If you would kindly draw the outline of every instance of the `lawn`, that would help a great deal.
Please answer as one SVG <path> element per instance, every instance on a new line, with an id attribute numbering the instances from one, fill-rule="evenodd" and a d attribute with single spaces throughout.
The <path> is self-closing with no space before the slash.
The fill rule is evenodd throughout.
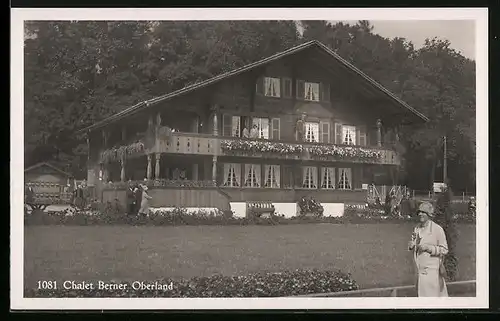
<path id="1" fill-rule="evenodd" d="M 412 224 L 367 224 L 363 225 L 315 224 L 270 226 L 177 226 L 156 227 L 148 226 L 25 226 L 25 241 L 24 262 L 25 288 L 33 288 L 39 280 L 81 280 L 150 281 L 160 278 L 205 276 L 213 274 L 235 275 L 261 271 L 278 271 L 288 269 L 339 269 L 351 273 L 361 288 L 407 285 L 414 283 L 412 257 L 406 248 Z M 475 225 L 459 225 L 458 259 L 460 280 L 475 279 Z"/>

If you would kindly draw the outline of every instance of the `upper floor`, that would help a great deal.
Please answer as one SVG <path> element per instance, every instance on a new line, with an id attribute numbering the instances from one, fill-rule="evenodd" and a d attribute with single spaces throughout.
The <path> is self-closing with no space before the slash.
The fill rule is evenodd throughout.
<path id="1" fill-rule="evenodd" d="M 145 142 L 147 152 L 181 152 L 189 147 L 194 150 L 206 145 L 211 154 L 220 154 L 224 146 L 233 148 L 249 145 L 248 141 L 254 141 L 253 146 L 267 142 L 272 145 L 286 144 L 290 149 L 300 149 L 299 145 L 319 149 L 326 149 L 330 146 L 352 149 L 391 150 L 398 141 L 398 128 L 403 122 L 420 117 L 403 105 L 399 106 L 397 99 L 380 89 L 353 67 L 343 63 L 336 65 L 331 63 L 334 58 L 325 56 L 325 49 L 312 46 L 310 50 L 301 51 L 247 67 L 242 70 L 217 77 L 197 85 L 190 86 L 168 95 L 146 102 L 144 106 L 137 106 L 118 115 L 111 121 L 99 125 L 98 129 L 94 126 L 89 136 L 94 150 L 104 150 L 138 141 Z"/>

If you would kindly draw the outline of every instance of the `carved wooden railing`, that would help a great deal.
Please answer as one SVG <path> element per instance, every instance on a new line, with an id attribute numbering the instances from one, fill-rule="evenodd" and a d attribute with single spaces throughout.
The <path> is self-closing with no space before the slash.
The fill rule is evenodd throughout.
<path id="1" fill-rule="evenodd" d="M 181 154 L 218 155 L 239 156 L 265 158 L 272 158 L 304 160 L 345 161 L 349 162 L 396 165 L 400 164 L 400 159 L 397 152 L 387 147 L 369 146 L 356 146 L 320 143 L 277 141 L 258 139 L 246 139 L 235 137 L 218 137 L 213 135 L 207 134 L 172 132 L 158 137 L 154 148 L 145 152 Z"/>

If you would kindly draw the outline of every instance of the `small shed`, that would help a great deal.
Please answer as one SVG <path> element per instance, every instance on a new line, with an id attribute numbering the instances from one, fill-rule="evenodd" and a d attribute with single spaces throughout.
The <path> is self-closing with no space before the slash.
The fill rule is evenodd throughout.
<path id="1" fill-rule="evenodd" d="M 73 178 L 71 174 L 66 172 L 47 162 L 41 162 L 25 169 L 24 173 L 25 185 L 26 190 L 30 191 L 31 197 L 28 198 L 36 203 L 65 203 L 69 202 L 71 193 L 70 191 L 73 184 Z"/>

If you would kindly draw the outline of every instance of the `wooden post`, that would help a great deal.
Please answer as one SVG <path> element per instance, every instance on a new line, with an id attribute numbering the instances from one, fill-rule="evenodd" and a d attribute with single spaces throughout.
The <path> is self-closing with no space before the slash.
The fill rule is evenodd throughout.
<path id="1" fill-rule="evenodd" d="M 122 127 L 121 138 L 122 142 L 125 142 L 126 138 L 126 127 L 124 126 Z"/>
<path id="2" fill-rule="evenodd" d="M 152 154 L 147 154 L 147 179 L 150 180 L 152 179 Z"/>
<path id="3" fill-rule="evenodd" d="M 161 153 L 156 153 L 155 156 L 155 179 L 160 179 L 160 165 Z"/>
<path id="4" fill-rule="evenodd" d="M 377 119 L 376 125 L 377 127 L 377 146 L 381 147 L 382 145 L 382 135 L 381 131 L 382 123 L 380 119 Z"/>
<path id="5" fill-rule="evenodd" d="M 125 182 L 126 179 L 125 170 L 126 163 L 125 159 L 122 159 L 121 162 L 121 171 L 120 178 L 122 182 Z"/>
<path id="6" fill-rule="evenodd" d="M 213 134 L 214 136 L 218 136 L 218 106 L 215 105 L 213 109 Z"/>
<path id="7" fill-rule="evenodd" d="M 215 185 L 216 185 L 217 173 L 217 156 L 214 155 L 212 159 L 212 180 L 214 184 Z"/>

